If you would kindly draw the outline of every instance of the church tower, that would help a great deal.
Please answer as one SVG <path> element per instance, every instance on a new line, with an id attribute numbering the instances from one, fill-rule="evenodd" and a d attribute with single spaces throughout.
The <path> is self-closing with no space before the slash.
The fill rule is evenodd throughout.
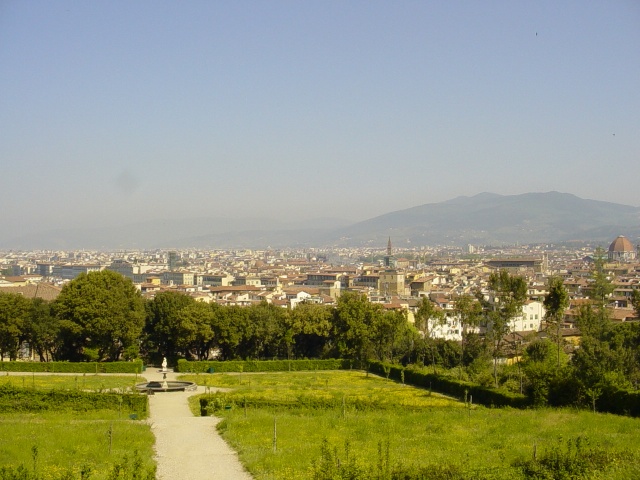
<path id="1" fill-rule="evenodd" d="M 397 263 L 393 255 L 391 240 L 389 236 L 386 255 L 384 257 L 384 270 L 380 272 L 378 289 L 381 295 L 388 298 L 392 296 L 402 296 L 406 295 L 405 281 L 405 277 L 404 273 L 400 272 L 396 269 Z"/>
<path id="2" fill-rule="evenodd" d="M 387 251 L 385 256 L 384 257 L 384 267 L 387 268 L 395 268 L 395 261 L 394 257 L 393 259 L 391 238 L 389 236 L 387 247 Z"/>

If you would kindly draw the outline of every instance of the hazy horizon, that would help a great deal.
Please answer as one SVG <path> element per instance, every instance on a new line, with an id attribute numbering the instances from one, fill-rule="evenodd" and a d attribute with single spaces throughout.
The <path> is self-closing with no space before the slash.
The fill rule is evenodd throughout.
<path id="1" fill-rule="evenodd" d="M 505 195 L 558 190 L 584 198 L 640 206 L 637 178 L 640 173 L 640 93 L 639 88 L 640 3 L 632 1 L 606 2 L 445 2 L 189 2 L 35 2 L 0 1 L 0 157 L 2 161 L 0 223 L 15 234 L 61 228 L 88 228 L 161 219 L 212 217 L 272 218 L 286 223 L 326 217 L 356 222 L 401 209 L 489 192 Z"/>

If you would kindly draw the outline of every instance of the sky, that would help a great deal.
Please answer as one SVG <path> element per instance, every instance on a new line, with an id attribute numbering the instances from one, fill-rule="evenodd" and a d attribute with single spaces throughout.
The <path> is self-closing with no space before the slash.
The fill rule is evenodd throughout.
<path id="1" fill-rule="evenodd" d="M 506 195 L 557 190 L 593 199 L 640 206 L 640 2 L 636 0 L 552 1 L 332 1 L 80 1 L 0 0 L 0 226 L 13 234 L 55 228 L 121 225 L 164 218 L 255 217 L 294 221 L 328 216 L 357 221 L 405 208 L 488 192 Z"/>

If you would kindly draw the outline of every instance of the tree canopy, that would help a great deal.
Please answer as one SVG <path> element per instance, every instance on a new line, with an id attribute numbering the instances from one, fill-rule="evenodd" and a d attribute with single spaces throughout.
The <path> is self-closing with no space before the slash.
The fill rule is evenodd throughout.
<path id="1" fill-rule="evenodd" d="M 144 303 L 141 295 L 130 280 L 115 272 L 105 270 L 81 275 L 64 286 L 53 305 L 53 310 L 60 323 L 60 327 L 63 332 L 67 355 L 72 358 L 81 359 L 89 355 L 98 360 L 119 360 L 125 351 L 137 350 L 145 320 Z"/>

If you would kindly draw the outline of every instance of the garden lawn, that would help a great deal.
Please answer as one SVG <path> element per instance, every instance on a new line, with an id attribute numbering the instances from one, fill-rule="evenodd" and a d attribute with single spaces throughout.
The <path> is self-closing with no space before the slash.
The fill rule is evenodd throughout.
<path id="1" fill-rule="evenodd" d="M 345 465 L 351 460 L 374 473 L 389 470 L 388 466 L 450 468 L 461 475 L 440 478 L 489 478 L 514 480 L 525 477 L 515 462 L 532 458 L 534 449 L 539 457 L 552 449 L 564 449 L 569 440 L 582 436 L 593 446 L 609 451 L 630 452 L 625 461 L 612 463 L 605 471 L 594 471 L 589 478 L 610 479 L 640 478 L 640 465 L 636 451 L 640 443 L 640 419 L 580 411 L 547 409 L 537 410 L 492 409 L 481 407 L 468 408 L 463 404 L 422 390 L 358 372 L 341 371 L 337 372 L 289 372 L 273 374 L 217 374 L 182 377 L 204 385 L 233 389 L 227 393 L 205 396 L 220 408 L 215 413 L 225 418 L 218 427 L 223 436 L 239 453 L 241 460 L 256 479 L 314 479 L 314 463 L 320 462 L 323 442 L 327 441 L 331 452 Z M 295 398 L 324 398 L 327 408 L 317 408 L 322 402 L 303 407 Z M 194 411 L 200 412 L 196 399 L 192 405 Z M 363 400 L 366 408 L 358 408 L 358 399 Z M 274 450 L 274 425 L 276 437 Z"/>
<path id="2" fill-rule="evenodd" d="M 153 454 L 154 437 L 147 423 L 131 420 L 125 415 L 120 416 L 117 411 L 100 410 L 80 413 L 67 412 L 13 413 L 0 415 L 0 436 L 3 440 L 0 444 L 0 467 L 9 466 L 16 467 L 22 464 L 31 472 L 35 469 L 40 479 L 47 480 L 55 480 L 63 478 L 81 478 L 80 473 L 84 467 L 90 467 L 91 473 L 89 479 L 107 479 L 114 464 L 121 463 L 126 455 L 130 458 L 130 464 L 136 451 L 143 465 L 143 470 L 154 469 Z M 65 477 L 66 472 L 74 472 L 74 477 Z"/>

